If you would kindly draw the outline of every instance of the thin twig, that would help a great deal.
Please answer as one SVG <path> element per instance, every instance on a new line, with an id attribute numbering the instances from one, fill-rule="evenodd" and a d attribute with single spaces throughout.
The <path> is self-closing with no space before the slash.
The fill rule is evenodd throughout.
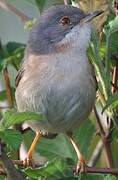
<path id="1" fill-rule="evenodd" d="M 107 164 L 108 168 L 109 168 L 113 167 L 113 163 L 111 149 L 110 144 L 108 140 L 108 136 L 110 135 L 105 133 L 100 120 L 98 113 L 95 107 L 94 106 L 94 110 L 96 118 L 99 128 L 100 134 L 104 147 L 106 154 L 105 152 L 106 156 Z"/>
<path id="2" fill-rule="evenodd" d="M 116 60 L 116 65 L 113 69 L 112 80 L 112 93 L 114 93 L 118 91 L 118 85 L 117 87 L 118 79 L 118 54 L 116 55 L 114 55 L 114 57 L 117 61 Z"/>
<path id="3" fill-rule="evenodd" d="M 113 93 L 117 91 L 118 91 L 115 87 L 117 87 L 118 79 L 118 53 L 112 56 L 116 59 L 116 65 L 113 69 L 112 82 L 114 86 L 112 88 L 112 93 Z M 114 0 L 114 8 L 116 16 L 118 16 L 118 0 Z"/>
<path id="4" fill-rule="evenodd" d="M 0 106 L 0 109 L 4 109 L 11 108 L 8 106 L 4 106 L 6 107 Z"/>
<path id="5" fill-rule="evenodd" d="M 93 152 L 93 153 L 89 161 L 89 163 L 87 163 L 89 167 L 91 167 L 95 166 L 98 159 L 102 151 L 103 147 L 102 139 L 101 141 L 100 139 L 96 146 L 94 151 Z"/>
<path id="6" fill-rule="evenodd" d="M 24 165 L 23 160 L 12 160 L 13 164 L 16 165 L 24 167 L 27 167 L 25 166 Z M 43 165 L 39 163 L 34 163 L 30 165 L 30 167 L 35 168 L 41 167 Z"/>
<path id="7" fill-rule="evenodd" d="M 112 87 L 112 91 L 113 93 L 118 91 L 118 86 L 117 86 L 111 82 Z"/>
<path id="8" fill-rule="evenodd" d="M 0 113 L 1 111 L 11 108 L 9 106 L 3 107 L 0 106 Z"/>
<path id="9" fill-rule="evenodd" d="M 6 11 L 11 12 L 18 16 L 19 18 L 20 16 L 21 21 L 26 22 L 32 19 L 30 18 L 23 13 L 15 7 L 7 2 L 3 1 L 0 0 L 0 8 L 1 8 Z"/>
<path id="10" fill-rule="evenodd" d="M 23 161 L 21 160 L 12 160 L 12 161 L 14 164 L 23 166 Z"/>
<path id="11" fill-rule="evenodd" d="M 114 7 L 116 16 L 118 16 L 118 0 L 114 0 Z"/>
<path id="12" fill-rule="evenodd" d="M 87 167 L 86 170 L 87 173 L 97 173 L 110 174 L 118 175 L 118 168 L 101 168 L 91 167 Z"/>
<path id="13" fill-rule="evenodd" d="M 7 67 L 5 67 L 3 71 L 4 80 L 5 80 L 6 91 L 8 103 L 9 107 L 12 108 L 13 106 L 12 95 L 11 91 L 10 82 L 9 75 Z"/>

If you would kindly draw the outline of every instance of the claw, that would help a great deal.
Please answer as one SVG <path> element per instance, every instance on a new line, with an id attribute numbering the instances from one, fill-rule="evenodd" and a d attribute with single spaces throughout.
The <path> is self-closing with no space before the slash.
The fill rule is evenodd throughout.
<path id="1" fill-rule="evenodd" d="M 74 138 L 73 137 L 72 133 L 67 133 L 68 137 L 69 137 L 70 141 L 73 146 L 78 158 L 78 162 L 77 163 L 76 168 L 73 173 L 75 174 L 73 175 L 77 175 L 78 172 L 82 172 L 86 173 L 87 171 L 86 167 L 87 167 L 85 160 L 81 153 L 77 144 Z"/>
<path id="2" fill-rule="evenodd" d="M 83 173 L 81 172 L 86 173 L 86 170 L 87 166 L 85 162 L 86 161 L 80 160 L 78 160 L 76 167 L 76 168 L 73 173 L 75 174 L 73 175 L 77 175 L 79 173 Z"/>
<path id="3" fill-rule="evenodd" d="M 34 167 L 37 165 L 33 162 L 32 158 L 32 154 L 36 145 L 38 141 L 42 136 L 43 135 L 39 132 L 37 132 L 35 137 L 33 141 L 27 154 L 27 157 L 23 160 L 23 164 L 25 167 L 29 166 Z"/>
<path id="4" fill-rule="evenodd" d="M 35 167 L 35 163 L 33 162 L 32 158 L 30 158 L 27 156 L 23 161 L 23 165 L 26 167 L 30 166 L 34 168 Z"/>

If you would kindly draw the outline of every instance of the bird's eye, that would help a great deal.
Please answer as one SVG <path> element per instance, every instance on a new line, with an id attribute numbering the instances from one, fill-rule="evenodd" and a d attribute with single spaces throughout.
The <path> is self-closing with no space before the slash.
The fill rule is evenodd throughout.
<path id="1" fill-rule="evenodd" d="M 60 19 L 59 23 L 63 25 L 64 26 L 65 25 L 69 25 L 71 22 L 69 17 L 65 16 L 64 16 Z"/>

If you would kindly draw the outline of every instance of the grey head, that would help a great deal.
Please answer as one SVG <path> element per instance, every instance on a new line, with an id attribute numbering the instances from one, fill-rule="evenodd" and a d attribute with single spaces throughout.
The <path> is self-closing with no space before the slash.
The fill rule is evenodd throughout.
<path id="1" fill-rule="evenodd" d="M 30 53 L 39 54 L 46 54 L 53 53 L 57 51 L 57 46 L 59 45 L 66 44 L 66 46 L 73 43 L 70 39 L 73 39 L 72 38 L 72 36 L 74 37 L 73 31 L 73 29 L 77 29 L 76 32 L 77 38 L 75 35 L 75 42 L 79 38 L 78 34 L 80 30 L 79 27 L 80 25 L 85 24 L 92 19 L 97 16 L 101 14 L 101 12 L 100 11 L 96 11 L 92 13 L 85 14 L 81 9 L 72 6 L 66 5 L 56 5 L 46 10 L 40 17 L 36 24 L 31 30 L 29 35 L 29 39 L 27 47 L 26 52 Z M 87 32 L 84 34 L 83 35 L 87 40 L 87 42 L 90 38 L 90 36 L 89 35 L 88 40 L 87 37 L 86 38 Z M 69 39 L 65 41 L 65 39 L 66 36 L 71 33 L 72 34 L 69 38 L 66 38 L 67 39 Z M 85 28 L 89 33 L 90 35 L 90 28 L 89 26 Z M 81 33 L 80 36 L 82 36 Z"/>

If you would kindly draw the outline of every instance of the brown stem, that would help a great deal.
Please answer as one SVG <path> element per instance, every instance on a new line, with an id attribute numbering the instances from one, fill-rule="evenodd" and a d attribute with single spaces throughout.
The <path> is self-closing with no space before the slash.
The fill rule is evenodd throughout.
<path id="1" fill-rule="evenodd" d="M 10 82 L 9 75 L 7 67 L 5 67 L 3 71 L 4 78 L 5 82 L 6 90 L 7 98 L 9 107 L 12 108 L 13 106 L 12 95 L 11 91 Z"/>
<path id="2" fill-rule="evenodd" d="M 113 93 L 118 91 L 118 86 L 114 85 L 111 81 L 111 85 L 114 87 L 112 87 L 112 91 Z"/>
<path id="3" fill-rule="evenodd" d="M 117 83 L 118 81 L 118 63 L 113 69 L 112 82 L 113 84 L 112 89 L 112 93 L 114 93 L 118 91 Z"/>
<path id="4" fill-rule="evenodd" d="M 96 146 L 90 159 L 88 165 L 90 167 L 95 166 L 97 161 L 99 158 L 101 154 L 103 148 L 103 144 L 101 139 L 100 139 Z"/>
<path id="5" fill-rule="evenodd" d="M 11 108 L 8 106 L 4 106 L 6 107 L 0 106 L 0 109 L 4 109 Z"/>
<path id="6" fill-rule="evenodd" d="M 117 90 L 118 92 L 118 89 L 114 88 L 117 87 L 118 79 L 118 53 L 114 55 L 113 55 L 116 60 L 116 65 L 113 69 L 113 71 L 112 82 L 114 86 L 112 88 L 112 93 L 116 92 Z M 114 4 L 113 4 L 116 16 L 118 16 L 118 0 L 114 0 Z"/>
<path id="7" fill-rule="evenodd" d="M 107 164 L 108 168 L 109 168 L 113 167 L 113 163 L 111 149 L 110 144 L 108 140 L 108 134 L 106 135 L 102 126 L 99 116 L 95 107 L 94 106 L 94 110 L 96 118 L 99 128 L 100 134 L 104 147 L 106 154 L 105 152 L 106 156 Z"/>
<path id="8" fill-rule="evenodd" d="M 20 17 L 21 21 L 25 22 L 31 20 L 31 18 L 30 18 L 23 13 L 15 7 L 7 2 L 3 1 L 0 0 L 0 8 L 4 9 L 3 10 L 12 12 L 19 17 Z"/>
<path id="9" fill-rule="evenodd" d="M 4 111 L 2 110 L 5 109 L 9 109 L 9 107 L 0 107 L 0 112 Z"/>
<path id="10" fill-rule="evenodd" d="M 114 0 L 114 7 L 116 16 L 118 16 L 118 0 Z"/>
<path id="11" fill-rule="evenodd" d="M 13 164 L 20 166 L 27 167 L 24 165 L 24 161 L 22 160 L 12 160 Z M 35 168 L 41 167 L 42 166 L 38 164 L 40 163 L 34 163 L 36 164 L 32 163 L 34 164 L 30 164 L 30 167 Z"/>
<path id="12" fill-rule="evenodd" d="M 91 167 L 87 167 L 86 170 L 87 173 L 98 173 L 109 174 L 113 174 L 118 175 L 118 168 L 101 168 Z"/>

